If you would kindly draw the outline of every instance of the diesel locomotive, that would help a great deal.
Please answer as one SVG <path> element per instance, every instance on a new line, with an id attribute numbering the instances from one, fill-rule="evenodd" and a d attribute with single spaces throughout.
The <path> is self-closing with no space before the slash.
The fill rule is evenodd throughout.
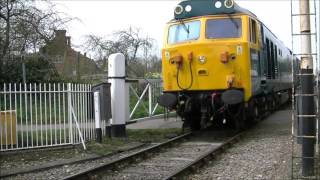
<path id="1" fill-rule="evenodd" d="M 251 12 L 239 6 L 232 0 L 187 0 L 179 3 L 174 10 L 174 18 L 165 25 L 164 42 L 161 52 L 162 62 L 163 94 L 158 98 L 158 103 L 167 108 L 175 110 L 182 118 L 185 124 L 195 130 L 207 127 L 210 123 L 225 126 L 229 126 L 236 129 L 245 128 L 246 122 L 258 121 L 265 112 L 274 110 L 277 106 L 289 99 L 293 80 L 292 75 L 293 67 L 297 67 L 298 60 L 292 57 L 292 52 Z"/>

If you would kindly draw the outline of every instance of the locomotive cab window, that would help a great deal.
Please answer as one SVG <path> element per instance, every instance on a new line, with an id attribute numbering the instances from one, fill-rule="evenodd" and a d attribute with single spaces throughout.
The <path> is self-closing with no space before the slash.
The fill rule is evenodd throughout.
<path id="1" fill-rule="evenodd" d="M 231 18 L 221 19 L 213 19 L 207 20 L 206 25 L 206 38 L 210 39 L 227 38 L 237 38 L 241 37 L 242 29 L 241 19 L 239 18 L 235 18 L 229 17 Z"/>
<path id="2" fill-rule="evenodd" d="M 172 25 L 169 27 L 168 38 L 168 43 L 171 44 L 187 41 L 191 40 L 195 40 L 199 38 L 200 32 L 200 21 L 193 21 L 189 22 L 182 22 L 179 24 Z"/>
<path id="3" fill-rule="evenodd" d="M 255 43 L 257 42 L 257 28 L 256 21 L 252 19 L 250 19 L 250 24 L 249 22 L 250 28 L 250 42 Z"/>

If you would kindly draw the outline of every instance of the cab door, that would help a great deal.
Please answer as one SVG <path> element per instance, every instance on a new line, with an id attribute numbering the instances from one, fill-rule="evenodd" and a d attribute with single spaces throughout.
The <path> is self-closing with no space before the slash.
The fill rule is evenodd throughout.
<path id="1" fill-rule="evenodd" d="M 249 28 L 248 26 L 249 32 L 248 36 L 249 48 L 249 53 L 251 68 L 250 66 L 251 82 L 251 89 L 252 95 L 256 95 L 259 91 L 261 87 L 261 59 L 260 42 L 262 42 L 260 32 L 260 26 L 258 21 L 250 17 L 248 18 L 249 24 Z"/>

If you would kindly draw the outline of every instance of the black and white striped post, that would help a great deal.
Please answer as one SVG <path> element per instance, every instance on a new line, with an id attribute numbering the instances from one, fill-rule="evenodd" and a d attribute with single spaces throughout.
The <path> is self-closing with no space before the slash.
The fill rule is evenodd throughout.
<path id="1" fill-rule="evenodd" d="M 94 92 L 94 111 L 95 123 L 96 141 L 100 143 L 102 142 L 102 132 L 101 125 L 100 108 L 100 93 L 98 92 Z"/>
<path id="2" fill-rule="evenodd" d="M 112 117 L 110 123 L 111 121 L 111 133 L 113 137 L 125 137 L 126 135 L 126 122 L 127 112 L 128 108 L 126 108 L 127 104 L 126 97 L 127 97 L 126 93 L 125 70 L 125 56 L 121 53 L 114 53 L 116 54 L 111 54 L 108 59 L 108 80 L 111 85 L 110 89 L 111 93 L 111 103 Z"/>
<path id="3" fill-rule="evenodd" d="M 300 112 L 299 116 L 301 117 L 302 133 L 303 138 L 302 139 L 302 176 L 314 176 L 314 158 L 315 154 L 314 150 L 315 144 L 315 138 L 306 138 L 309 137 L 315 137 L 315 129 L 316 125 L 315 120 L 315 106 L 313 94 L 314 94 L 314 89 L 313 85 L 314 81 L 313 66 L 312 53 L 310 17 L 310 11 L 309 0 L 299 0 L 300 12 L 300 22 L 301 44 L 301 91 L 302 97 L 298 100 L 300 100 L 300 108 L 298 112 Z"/>

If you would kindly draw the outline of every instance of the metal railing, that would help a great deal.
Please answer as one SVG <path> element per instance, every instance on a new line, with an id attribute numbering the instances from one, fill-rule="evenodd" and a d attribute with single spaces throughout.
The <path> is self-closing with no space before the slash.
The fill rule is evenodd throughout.
<path id="1" fill-rule="evenodd" d="M 92 106 L 93 100 L 91 90 L 91 85 L 83 84 L 3 84 L 0 88 L 0 151 L 46 147 L 66 145 L 83 143 L 85 149 L 84 141 L 89 140 L 94 138 L 94 122 Z"/>
<path id="2" fill-rule="evenodd" d="M 9 83 L 0 86 L 0 151 L 4 151 L 26 149 L 67 145 L 82 144 L 85 149 L 85 141 L 95 139 L 95 122 L 94 118 L 92 86 L 88 84 L 42 84 L 23 84 Z M 163 115 L 164 109 L 158 108 L 157 99 L 162 91 L 162 83 L 159 78 L 154 80 L 139 80 L 138 83 L 131 83 L 129 97 L 130 105 L 130 119 L 133 121 L 154 117 L 158 115 Z M 101 120 L 101 127 L 105 127 L 107 122 Z M 104 135 L 105 133 L 105 128 L 101 128 Z"/>
<path id="3" fill-rule="evenodd" d="M 134 121 L 149 118 L 151 118 L 155 116 L 163 115 L 165 111 L 164 109 L 159 107 L 157 101 L 158 97 L 161 95 L 162 91 L 162 80 L 160 79 L 141 79 L 134 83 L 130 83 L 129 87 L 130 109 L 129 121 Z"/>

